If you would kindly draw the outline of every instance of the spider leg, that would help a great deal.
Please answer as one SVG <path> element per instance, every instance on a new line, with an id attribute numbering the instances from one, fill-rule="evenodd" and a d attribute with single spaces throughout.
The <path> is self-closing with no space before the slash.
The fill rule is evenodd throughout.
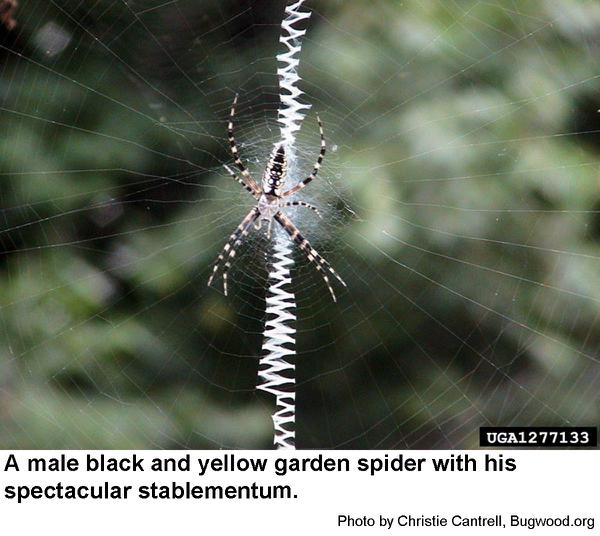
<path id="1" fill-rule="evenodd" d="M 320 152 L 313 171 L 310 176 L 289 190 L 283 193 L 281 197 L 286 197 L 292 195 L 307 186 L 312 180 L 316 178 L 318 172 L 322 164 L 326 151 L 326 144 L 324 135 L 323 126 L 320 118 L 317 115 L 317 119 L 319 126 L 320 135 L 321 143 L 321 147 Z"/>
<path id="2" fill-rule="evenodd" d="M 233 119 L 235 115 L 236 108 L 238 97 L 236 93 L 231 109 L 228 127 L 228 136 L 231 152 L 235 162 L 241 172 L 245 182 L 253 191 L 254 194 L 260 194 L 260 189 L 257 184 L 251 176 L 249 172 L 240 159 L 234 136 L 233 128 Z"/>
<path id="3" fill-rule="evenodd" d="M 293 201 L 291 202 L 287 202 L 283 205 L 281 206 L 285 207 L 296 206 L 301 206 L 309 209 L 315 212 L 319 218 L 323 218 L 320 212 L 317 208 L 312 205 L 302 201 Z"/>
<path id="4" fill-rule="evenodd" d="M 291 240 L 295 242 L 306 256 L 308 260 L 314 264 L 316 268 L 320 273 L 326 284 L 335 303 L 337 300 L 326 271 L 331 272 L 345 288 L 347 285 L 326 260 L 312 247 L 308 240 L 301 235 L 299 231 L 290 219 L 281 212 L 278 212 L 274 217 L 289 235 Z"/>
<path id="5" fill-rule="evenodd" d="M 240 184 L 251 194 L 255 197 L 257 197 L 257 191 L 253 190 L 251 186 L 247 185 L 244 181 L 235 174 L 228 165 L 224 165 L 223 167 L 225 168 L 230 175 L 233 180 L 234 180 Z"/>
<path id="6" fill-rule="evenodd" d="M 223 272 L 223 276 L 224 294 L 227 295 L 227 273 L 236 254 L 236 250 L 241 244 L 243 238 L 247 236 L 252 225 L 261 213 L 254 207 L 230 236 L 213 267 L 213 271 L 208 281 L 208 286 L 210 286 L 222 262 L 225 261 Z"/>

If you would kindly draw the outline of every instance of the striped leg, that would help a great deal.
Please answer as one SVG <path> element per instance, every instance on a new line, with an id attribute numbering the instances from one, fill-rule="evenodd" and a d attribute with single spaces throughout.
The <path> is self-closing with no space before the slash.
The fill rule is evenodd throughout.
<path id="1" fill-rule="evenodd" d="M 230 118 L 228 125 L 228 137 L 232 155 L 236 164 L 240 170 L 245 183 L 253 190 L 253 194 L 259 194 L 260 190 L 257 184 L 251 176 L 249 172 L 240 159 L 239 154 L 235 140 L 233 130 L 233 119 L 235 114 L 238 97 L 236 93 L 231 109 Z"/>
<path id="2" fill-rule="evenodd" d="M 319 125 L 321 144 L 320 152 L 312 174 L 303 181 L 298 184 L 294 187 L 287 191 L 282 194 L 282 197 L 286 197 L 292 195 L 307 186 L 312 180 L 316 178 L 318 172 L 322 164 L 326 151 L 326 146 L 322 122 L 317 115 L 317 120 Z"/>
<path id="3" fill-rule="evenodd" d="M 302 201 L 294 201 L 290 202 L 286 202 L 283 206 L 285 207 L 296 206 L 301 206 L 309 209 L 313 211 L 321 218 L 322 218 L 322 216 L 318 209 L 312 205 Z"/>
<path id="4" fill-rule="evenodd" d="M 214 265 L 212 273 L 208 281 L 208 286 L 210 286 L 222 262 L 225 261 L 223 272 L 223 276 L 224 294 L 227 295 L 227 273 L 236 254 L 236 250 L 241 244 L 243 238 L 247 236 L 251 227 L 255 220 L 259 217 L 260 213 L 257 208 L 253 208 L 231 235 L 217 259 Z"/>
<path id="5" fill-rule="evenodd" d="M 289 218 L 279 211 L 274 217 L 285 230 L 293 241 L 296 242 L 309 261 L 313 263 L 323 278 L 330 292 L 334 302 L 338 301 L 337 300 L 328 276 L 327 271 L 337 278 L 342 285 L 346 288 L 346 284 L 342 279 L 334 270 L 331 266 L 311 245 L 308 240 L 301 235 L 299 231 Z"/>
<path id="6" fill-rule="evenodd" d="M 255 197 L 258 197 L 257 192 L 256 192 L 240 178 L 236 175 L 230 167 L 226 165 L 224 165 L 224 167 L 233 179 L 234 180 L 240 184 L 251 194 Z"/>

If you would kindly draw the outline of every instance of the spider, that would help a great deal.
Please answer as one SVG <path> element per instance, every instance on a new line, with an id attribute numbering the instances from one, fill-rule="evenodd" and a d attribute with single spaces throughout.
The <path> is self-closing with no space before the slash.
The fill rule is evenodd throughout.
<path id="1" fill-rule="evenodd" d="M 252 228 L 260 229 L 264 221 L 268 222 L 268 237 L 270 238 L 273 219 L 286 231 L 291 241 L 295 242 L 306 257 L 321 275 L 327 286 L 334 302 L 337 302 L 328 274 L 333 275 L 346 288 L 346 284 L 330 265 L 313 247 L 281 209 L 292 206 L 300 206 L 311 210 L 321 217 L 317 208 L 303 201 L 285 201 L 285 199 L 293 195 L 305 187 L 316 177 L 325 156 L 326 148 L 322 122 L 317 115 L 320 133 L 321 149 L 312 173 L 305 179 L 285 192 L 284 187 L 287 176 L 287 157 L 284 144 L 276 144 L 263 174 L 262 185 L 258 185 L 240 159 L 233 131 L 233 121 L 235 114 L 238 97 L 236 94 L 231 108 L 228 126 L 228 137 L 233 158 L 243 177 L 238 177 L 229 167 L 225 166 L 231 177 L 245 188 L 258 202 L 246 216 L 229 238 L 214 265 L 208 284 L 210 286 L 219 269 L 223 264 L 223 278 L 224 294 L 227 295 L 227 275 L 239 247 Z"/>

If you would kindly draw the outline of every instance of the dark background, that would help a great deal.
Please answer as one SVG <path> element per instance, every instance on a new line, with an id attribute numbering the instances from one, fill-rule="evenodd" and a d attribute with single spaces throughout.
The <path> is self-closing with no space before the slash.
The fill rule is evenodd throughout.
<path id="1" fill-rule="evenodd" d="M 322 176 L 302 197 L 320 204 L 327 216 L 322 223 L 296 213 L 297 221 L 349 284 L 334 305 L 320 278 L 300 258 L 294 284 L 298 295 L 298 446 L 306 448 L 455 448 L 476 446 L 480 425 L 595 425 L 598 421 L 600 314 L 600 198 L 598 168 L 600 10 L 595 2 L 399 2 L 309 1 L 314 11 L 301 61 L 307 101 L 314 105 L 299 139 L 300 169 L 309 169 L 318 146 L 314 112 L 322 114 L 331 148 Z M 274 62 L 284 2 L 183 1 L 173 2 L 21 2 L 13 31 L 1 28 L 0 117 L 0 448 L 268 448 L 271 443 L 270 400 L 255 392 L 257 362 L 262 336 L 266 240 L 256 237 L 235 265 L 230 298 L 206 286 L 213 259 L 252 202 L 223 172 L 221 164 L 230 162 L 224 129 L 234 92 L 240 94 L 238 134 L 244 156 L 258 177 L 276 136 L 277 83 Z"/>

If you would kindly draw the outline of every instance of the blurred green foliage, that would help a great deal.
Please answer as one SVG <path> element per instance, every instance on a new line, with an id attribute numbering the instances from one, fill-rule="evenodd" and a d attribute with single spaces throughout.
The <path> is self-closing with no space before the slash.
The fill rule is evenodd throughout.
<path id="1" fill-rule="evenodd" d="M 457 2 L 335 1 L 309 2 L 314 9 L 301 68 L 308 99 L 325 117 L 330 143 L 340 146 L 324 169 L 334 188 L 357 215 L 323 235 L 319 243 L 350 287 L 335 306 L 310 266 L 301 265 L 298 272 L 298 446 L 303 447 L 476 447 L 478 425 L 591 424 L 598 422 L 600 315 L 600 199 L 597 156 L 600 143 L 599 52 L 600 8 L 592 1 Z M 252 127 L 271 126 L 278 99 L 274 71 L 283 2 L 180 1 L 157 8 L 162 2 L 31 2 L 22 2 L 14 32 L 2 31 L 1 117 L 0 398 L 0 448 L 268 447 L 271 443 L 270 400 L 254 392 L 263 318 L 263 279 L 250 249 L 240 261 L 234 282 L 239 291 L 228 299 L 205 286 L 211 263 L 249 201 L 222 174 L 220 164 L 229 161 L 223 130 L 233 92 L 244 95 L 239 129 L 247 155 L 264 160 L 269 143 L 252 144 Z M 335 205 L 336 199 L 328 189 L 321 199 Z M 302 139 L 311 148 L 315 142 L 308 132 Z"/>

